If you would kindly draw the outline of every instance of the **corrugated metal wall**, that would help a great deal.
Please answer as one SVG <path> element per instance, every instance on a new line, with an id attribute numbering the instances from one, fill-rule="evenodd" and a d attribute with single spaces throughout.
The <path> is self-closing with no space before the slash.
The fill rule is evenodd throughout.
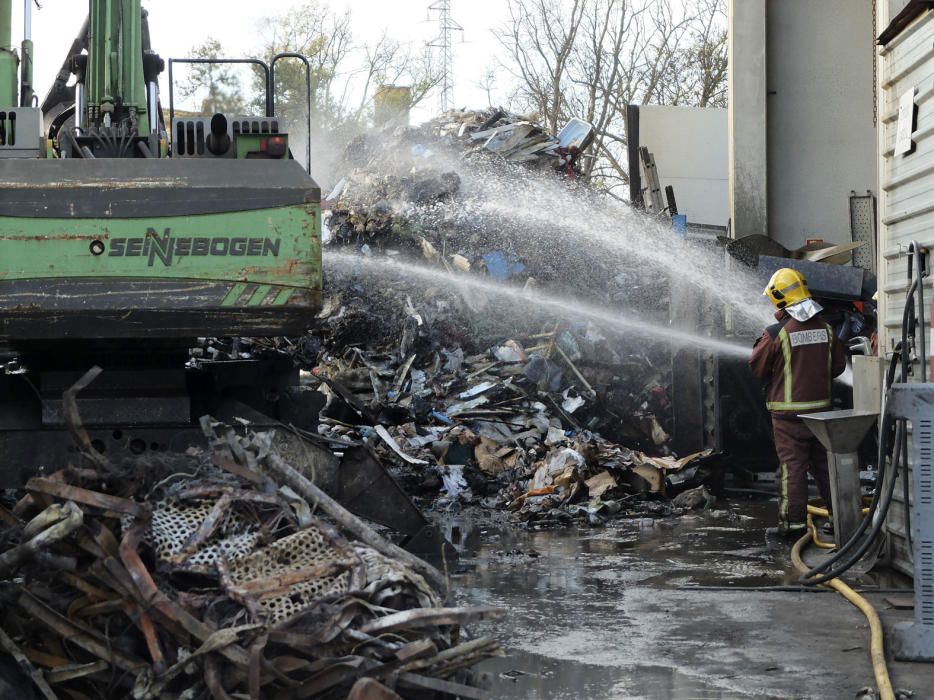
<path id="1" fill-rule="evenodd" d="M 890 352 L 901 337 L 901 318 L 907 290 L 907 246 L 913 239 L 934 249 L 934 12 L 925 12 L 881 50 L 879 130 L 881 195 L 880 200 L 880 251 L 882 258 L 880 266 L 880 348 L 884 354 Z M 888 519 L 893 565 L 907 574 L 913 573 L 904 530 L 905 505 L 899 484 Z M 898 123 L 899 101 L 904 92 L 916 89 L 917 120 L 913 135 L 914 147 L 912 153 L 894 155 Z M 934 293 L 930 281 L 925 287 L 926 304 L 934 303 Z M 930 320 L 929 309 L 924 309 L 926 320 Z"/>

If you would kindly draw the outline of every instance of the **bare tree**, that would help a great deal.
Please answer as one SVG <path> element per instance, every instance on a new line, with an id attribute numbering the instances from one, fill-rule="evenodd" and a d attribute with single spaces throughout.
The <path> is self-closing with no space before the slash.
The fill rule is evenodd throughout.
<path id="1" fill-rule="evenodd" d="M 727 13 L 723 0 L 695 0 L 698 4 L 696 15 L 691 28 L 691 42 L 688 48 L 680 58 L 681 68 L 678 74 L 689 104 L 705 107 L 727 107 L 728 44 Z"/>
<path id="2" fill-rule="evenodd" d="M 312 85 L 313 121 L 320 130 L 333 132 L 366 126 L 372 115 L 374 94 L 384 85 L 404 83 L 412 87 L 412 105 L 419 103 L 441 80 L 441 72 L 429 50 L 396 40 L 384 32 L 375 42 L 360 44 L 352 37 L 353 22 L 350 11 L 337 15 L 318 0 L 310 0 L 266 21 L 263 36 L 262 55 L 270 56 L 280 52 L 298 52 L 308 57 L 312 65 Z M 304 114 L 305 79 L 303 66 L 298 62 L 280 63 L 276 73 L 277 104 L 289 115 Z"/>
<path id="3" fill-rule="evenodd" d="M 668 0 L 509 0 L 510 21 L 497 35 L 510 57 L 505 66 L 519 82 L 516 109 L 536 112 L 543 123 L 556 132 L 571 116 L 583 117 L 595 125 L 594 158 L 584 164 L 585 176 L 609 189 L 627 181 L 625 119 L 628 104 L 679 104 L 695 106 L 725 106 L 726 94 L 726 0 L 688 0 L 676 3 Z"/>
<path id="4" fill-rule="evenodd" d="M 473 84 L 485 93 L 488 107 L 493 107 L 493 99 L 492 95 L 497 83 L 497 74 L 494 66 L 488 66 L 483 75 Z"/>
<path id="5" fill-rule="evenodd" d="M 422 47 L 420 51 L 416 51 L 409 45 L 390 38 L 385 31 L 377 42 L 363 47 L 364 61 L 358 73 L 363 76 L 362 84 L 358 81 L 354 88 L 359 94 L 359 102 L 353 117 L 358 122 L 366 119 L 372 107 L 375 92 L 382 86 L 404 83 L 411 87 L 410 107 L 419 103 L 441 82 L 443 75 L 434 58 L 434 53 L 427 47 Z"/>
<path id="6" fill-rule="evenodd" d="M 568 3 L 557 0 L 507 0 L 510 17 L 509 25 L 498 33 L 499 41 L 509 52 L 512 63 L 509 67 L 520 80 L 518 97 L 550 128 L 556 132 L 558 123 L 566 113 L 566 89 L 570 81 L 569 68 L 575 49 L 575 42 L 586 8 L 586 0 L 572 0 Z"/>

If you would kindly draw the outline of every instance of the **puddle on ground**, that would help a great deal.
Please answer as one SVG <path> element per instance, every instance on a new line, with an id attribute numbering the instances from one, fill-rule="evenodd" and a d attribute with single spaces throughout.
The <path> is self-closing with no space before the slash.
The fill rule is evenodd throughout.
<path id="1" fill-rule="evenodd" d="M 677 633 L 669 641 L 673 626 L 664 602 L 653 607 L 655 595 L 679 596 L 678 590 L 701 591 L 794 584 L 796 576 L 792 573 L 786 547 L 767 546 L 762 530 L 774 520 L 774 503 L 748 501 L 721 510 L 673 518 L 618 521 L 603 529 L 577 529 L 540 532 L 493 528 L 472 530 L 466 521 L 457 524 L 464 534 L 459 572 L 453 579 L 459 604 L 490 605 L 507 609 L 506 619 L 472 630 L 497 636 L 508 657 L 488 662 L 481 668 L 493 676 L 493 697 L 552 700 L 597 698 L 614 699 L 676 700 L 779 697 L 755 688 L 734 687 L 727 673 L 712 678 L 702 663 L 693 669 L 664 654 L 667 643 L 696 648 L 697 655 L 704 656 L 703 630 Z M 626 614 L 629 606 L 639 608 L 638 616 Z M 768 674 L 773 668 L 763 664 L 761 673 Z"/>
<path id="2" fill-rule="evenodd" d="M 673 698 L 680 700 L 715 700 L 732 697 L 668 668 L 643 666 L 630 672 L 615 668 L 563 661 L 518 651 L 511 651 L 508 658 L 491 660 L 480 667 L 494 678 L 492 697 L 507 700 L 530 700 L 540 698 L 555 700 L 615 699 L 650 700 Z"/>

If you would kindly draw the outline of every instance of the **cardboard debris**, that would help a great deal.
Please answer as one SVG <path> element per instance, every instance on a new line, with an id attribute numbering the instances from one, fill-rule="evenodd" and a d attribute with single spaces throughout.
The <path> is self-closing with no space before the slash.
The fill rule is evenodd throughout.
<path id="1" fill-rule="evenodd" d="M 645 463 L 633 466 L 630 471 L 626 473 L 625 477 L 630 486 L 638 493 L 663 493 L 665 485 L 664 472 L 656 467 Z"/>
<path id="2" fill-rule="evenodd" d="M 592 499 L 600 497 L 609 490 L 617 487 L 618 483 L 615 477 L 607 471 L 603 471 L 584 482 L 588 489 L 588 496 Z"/>
<path id="3" fill-rule="evenodd" d="M 500 473 L 506 469 L 507 465 L 500 456 L 515 454 L 514 450 L 506 448 L 505 454 L 495 441 L 481 437 L 479 442 L 474 449 L 474 454 L 477 464 L 481 471 L 490 476 L 494 476 Z"/>

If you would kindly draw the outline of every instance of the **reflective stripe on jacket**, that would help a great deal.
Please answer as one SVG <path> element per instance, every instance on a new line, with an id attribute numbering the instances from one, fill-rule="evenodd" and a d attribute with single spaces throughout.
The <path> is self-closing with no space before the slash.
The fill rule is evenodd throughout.
<path id="1" fill-rule="evenodd" d="M 767 409 L 775 415 L 785 416 L 831 409 L 831 379 L 842 373 L 846 366 L 846 356 L 842 345 L 836 340 L 832 328 L 818 316 L 804 322 L 800 322 L 781 311 L 777 316 L 780 322 L 766 329 L 755 345 L 749 364 L 754 374 L 767 382 Z"/>

